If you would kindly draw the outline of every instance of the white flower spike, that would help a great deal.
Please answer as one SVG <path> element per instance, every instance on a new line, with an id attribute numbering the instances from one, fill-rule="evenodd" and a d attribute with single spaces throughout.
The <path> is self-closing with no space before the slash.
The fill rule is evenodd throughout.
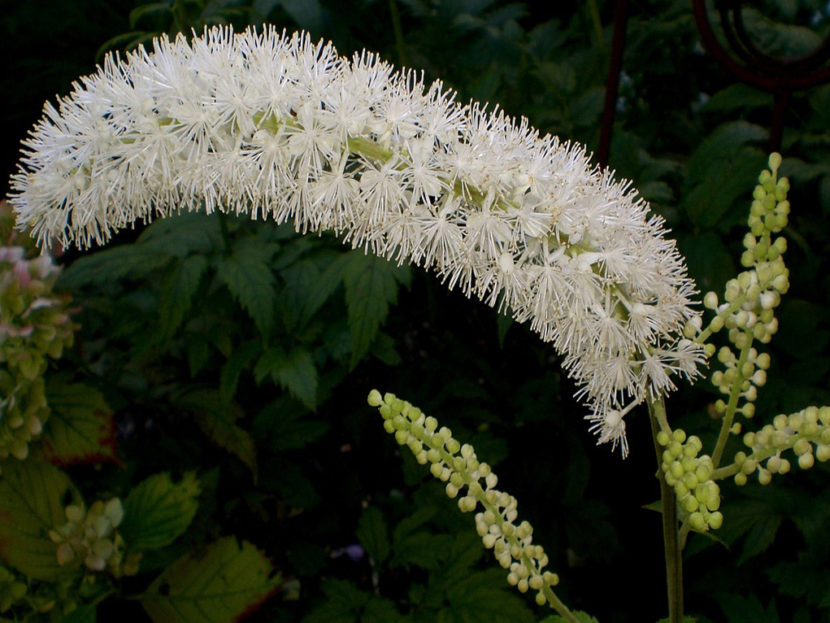
<path id="1" fill-rule="evenodd" d="M 299 232 L 333 230 L 352 245 L 391 259 L 434 269 L 447 284 L 510 312 L 554 345 L 593 412 L 588 416 L 600 437 L 627 452 L 623 415 L 635 404 L 664 394 L 675 387 L 669 376 L 695 377 L 703 349 L 682 338 L 683 326 L 698 314 L 691 307 L 695 291 L 673 241 L 666 238 L 662 222 L 629 187 L 591 165 L 582 147 L 540 134 L 526 122 L 474 103 L 461 106 L 439 81 L 427 87 L 414 71 L 397 72 L 375 55 L 364 52 L 350 60 L 339 57 L 331 44 L 313 43 L 307 34 L 287 35 L 271 28 L 237 34 L 218 26 L 194 39 L 154 40 L 152 53 L 140 48 L 123 59 L 110 55 L 96 74 L 79 79 L 70 95 L 44 107 L 44 115 L 25 143 L 21 163 L 11 182 L 11 198 L 20 228 L 30 228 L 40 245 L 103 244 L 118 229 L 184 211 L 220 211 L 293 222 Z"/>

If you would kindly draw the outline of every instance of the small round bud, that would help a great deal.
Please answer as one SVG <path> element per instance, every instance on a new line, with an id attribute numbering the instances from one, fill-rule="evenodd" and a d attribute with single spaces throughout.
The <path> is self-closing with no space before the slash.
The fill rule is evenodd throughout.
<path id="1" fill-rule="evenodd" d="M 373 407 L 379 407 L 383 402 L 383 397 L 377 389 L 372 389 L 369 394 L 367 400 L 368 404 Z"/>
<path id="2" fill-rule="evenodd" d="M 698 532 L 705 532 L 708 526 L 701 513 L 699 512 L 693 512 L 689 517 L 689 523 L 692 529 Z"/>

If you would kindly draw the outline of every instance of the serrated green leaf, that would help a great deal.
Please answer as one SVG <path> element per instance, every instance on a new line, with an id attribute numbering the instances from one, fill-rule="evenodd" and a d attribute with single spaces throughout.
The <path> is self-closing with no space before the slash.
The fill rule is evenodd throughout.
<path id="1" fill-rule="evenodd" d="M 47 384 L 46 393 L 51 412 L 45 427 L 39 452 L 46 461 L 62 465 L 87 462 L 100 462 L 116 460 L 116 448 L 114 424 L 112 418 L 112 411 L 101 393 L 88 385 L 68 383 L 56 377 Z"/>
<path id="2" fill-rule="evenodd" d="M 302 260 L 284 270 L 280 274 L 285 281 L 286 286 L 280 297 L 280 308 L 284 324 L 288 332 L 292 332 L 309 321 L 313 315 L 325 301 L 326 296 L 321 296 L 320 292 L 325 295 L 327 290 L 332 290 L 322 280 L 322 273 L 312 260 Z M 335 284 L 339 283 L 339 277 Z"/>
<path id="3" fill-rule="evenodd" d="M 390 551 L 390 545 L 387 525 L 382 512 L 377 507 L 369 506 L 363 511 L 357 527 L 356 536 L 370 557 L 376 565 L 382 564 L 388 556 Z"/>
<path id="4" fill-rule="evenodd" d="M 313 411 L 316 407 L 318 379 L 317 371 L 310 353 L 303 348 L 296 348 L 288 353 L 278 347 L 267 350 L 256 364 L 255 371 L 256 382 L 261 382 L 266 376 L 270 376 L 273 381 Z"/>
<path id="5" fill-rule="evenodd" d="M 236 405 L 223 402 L 219 391 L 208 389 L 199 389 L 186 392 L 173 397 L 171 401 L 173 405 L 191 414 L 200 428 L 216 445 L 225 449 L 233 454 L 249 467 L 256 481 L 257 475 L 256 448 L 252 438 L 248 432 L 236 424 L 242 413 Z"/>
<path id="6" fill-rule="evenodd" d="M 706 177 L 708 173 L 716 171 L 724 160 L 731 160 L 738 151 L 747 144 L 758 143 L 767 140 L 768 132 L 763 127 L 743 121 L 735 121 L 721 125 L 704 141 L 697 147 L 690 157 L 687 165 L 688 169 L 688 177 L 693 183 L 697 183 Z"/>
<path id="7" fill-rule="evenodd" d="M 826 608 L 830 608 L 830 570 L 827 565 L 827 546 L 814 548 L 800 551 L 795 562 L 787 562 L 776 564 L 766 571 L 767 575 L 777 586 L 781 594 L 796 597 L 807 603 Z"/>
<path id="8" fill-rule="evenodd" d="M 762 515 L 757 518 L 746 536 L 738 562 L 739 566 L 751 558 L 763 552 L 771 545 L 774 540 L 782 521 L 782 517 L 777 515 Z"/>
<path id="9" fill-rule="evenodd" d="M 225 363 L 222 368 L 220 376 L 220 397 L 223 403 L 231 403 L 236 390 L 241 373 L 261 351 L 262 347 L 260 342 L 256 341 L 248 341 L 238 346 Z"/>
<path id="10" fill-rule="evenodd" d="M 371 598 L 370 594 L 358 589 L 348 581 L 336 579 L 323 580 L 321 588 L 327 600 L 302 619 L 302 623 L 357 623 L 360 619 L 360 613 Z"/>
<path id="11" fill-rule="evenodd" d="M 275 401 L 264 408 L 256 417 L 252 426 L 252 434 L 259 439 L 270 439 L 269 446 L 274 452 L 282 452 L 286 450 L 303 448 L 314 441 L 329 428 L 328 422 L 308 419 L 309 411 L 291 398 L 285 397 Z"/>
<path id="12" fill-rule="evenodd" d="M 182 258 L 194 254 L 206 255 L 223 247 L 223 240 L 220 227 L 221 214 L 206 214 L 198 212 L 177 214 L 174 218 L 161 219 L 152 223 L 139 237 L 137 244 L 154 245 L 167 250 L 167 254 Z"/>
<path id="13" fill-rule="evenodd" d="M 742 623 L 749 621 L 756 623 L 780 623 L 775 601 L 771 601 L 766 610 L 755 595 L 749 595 L 745 596 L 733 593 L 720 593 L 717 598 L 717 602 L 726 616 L 725 623 Z"/>
<path id="14" fill-rule="evenodd" d="M 173 256 L 165 253 L 159 245 L 142 245 L 134 244 L 105 249 L 79 258 L 63 271 L 58 279 L 56 287 L 70 290 L 89 285 L 116 281 L 127 277 L 134 278 L 142 278 L 171 261 Z"/>
<path id="15" fill-rule="evenodd" d="M 438 570 L 446 559 L 447 552 L 454 542 L 453 537 L 447 534 L 436 534 L 423 531 L 407 535 L 396 541 L 390 565 L 408 568 L 414 566 L 433 571 Z M 480 556 L 480 549 L 476 554 Z"/>
<path id="16" fill-rule="evenodd" d="M 767 152 L 746 143 L 762 141 L 767 137 L 763 129 L 744 122 L 734 122 L 718 130 L 697 149 L 689 160 L 688 184 L 680 205 L 696 226 L 710 227 L 718 223 L 736 202 L 740 203 L 740 214 L 733 220 L 740 221 L 744 219 L 752 191 L 757 181 L 758 172 L 766 165 Z"/>
<path id="17" fill-rule="evenodd" d="M 198 373 L 207 363 L 210 355 L 210 343 L 200 335 L 193 335 L 187 341 L 187 357 L 189 370 L 191 377 L 195 377 Z"/>
<path id="18" fill-rule="evenodd" d="M 400 613 L 392 600 L 378 596 L 372 596 L 361 614 L 360 623 L 407 623 L 412 620 Z"/>
<path id="19" fill-rule="evenodd" d="M 360 252 L 352 252 L 343 272 L 347 310 L 347 316 L 352 342 L 351 368 L 355 366 L 366 353 L 388 314 L 389 306 L 397 301 L 397 282 L 403 278 L 397 275 L 402 271 L 392 263 L 377 257 L 364 255 Z"/>
<path id="20" fill-rule="evenodd" d="M 182 323 L 191 306 L 192 299 L 207 268 L 209 262 L 203 255 L 191 255 L 175 263 L 172 267 L 163 281 L 159 305 L 160 321 L 162 331 L 165 336 L 172 336 Z"/>
<path id="21" fill-rule="evenodd" d="M 154 581 L 141 598 L 141 602 L 151 619 L 156 623 L 191 623 L 195 621 L 206 623 L 232 623 L 267 599 L 280 583 L 279 575 L 272 577 L 274 569 L 267 557 L 247 542 L 238 543 L 235 537 L 225 537 L 201 550 L 190 553 L 172 564 Z"/>
<path id="22" fill-rule="evenodd" d="M 372 346 L 372 355 L 389 367 L 393 367 L 401 364 L 403 360 L 397 348 L 397 344 L 393 338 L 383 331 L 379 331 L 374 340 Z"/>
<path id="23" fill-rule="evenodd" d="M 274 279 L 269 261 L 278 248 L 276 244 L 268 244 L 252 238 L 241 240 L 232 254 L 221 258 L 217 264 L 217 275 L 228 288 L 234 298 L 248 313 L 265 339 L 270 335 L 273 328 L 275 308 L 277 301 Z"/>
<path id="24" fill-rule="evenodd" d="M 119 531 L 131 551 L 157 549 L 170 544 L 188 528 L 197 510 L 200 490 L 199 482 L 193 472 L 186 474 L 179 483 L 174 483 L 169 473 L 165 472 L 147 478 L 132 489 L 124 502 L 124 517 L 119 527 Z"/>
<path id="25" fill-rule="evenodd" d="M 572 611 L 572 613 L 580 623 L 599 623 L 596 618 L 583 611 Z M 566 619 L 560 615 L 550 615 L 538 622 L 541 623 L 569 623 Z M 684 623 L 695 623 L 696 620 L 688 617 L 684 617 Z M 662 621 L 657 622 L 662 623 Z"/>
<path id="26" fill-rule="evenodd" d="M 448 585 L 442 580 L 440 571 L 430 577 L 429 591 L 440 590 L 444 597 L 432 620 L 440 620 L 445 617 L 455 621 L 476 621 L 476 623 L 502 623 L 507 620 L 513 623 L 535 623 L 535 617 L 520 594 L 509 586 L 504 580 L 504 571 L 500 568 L 492 567 L 482 571 L 469 568 L 464 575 L 453 575 L 453 582 Z"/>
<path id="27" fill-rule="evenodd" d="M 4 461 L 0 478 L 0 559 L 23 574 L 39 580 L 54 581 L 73 575 L 77 569 L 77 565 L 60 566 L 57 561 L 57 545 L 50 540 L 47 532 L 66 523 L 65 506 L 72 504 L 83 504 L 80 494 L 66 475 L 56 467 L 34 460 L 24 462 Z"/>
<path id="28" fill-rule="evenodd" d="M 715 93 L 705 104 L 704 111 L 709 112 L 727 112 L 738 109 L 743 110 L 757 108 L 771 109 L 773 103 L 773 95 L 742 83 L 735 83 Z"/>

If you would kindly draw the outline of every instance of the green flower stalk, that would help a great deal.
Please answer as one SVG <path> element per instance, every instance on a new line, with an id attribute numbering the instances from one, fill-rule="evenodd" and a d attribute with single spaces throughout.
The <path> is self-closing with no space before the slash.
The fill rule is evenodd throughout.
<path id="1" fill-rule="evenodd" d="M 96 74 L 79 79 L 71 95 L 44 109 L 44 115 L 27 140 L 10 196 L 20 227 L 29 228 L 39 243 L 87 246 L 106 242 L 116 230 L 183 211 L 226 212 L 293 222 L 298 232 L 332 230 L 350 244 L 393 260 L 432 268 L 447 285 L 510 313 L 555 346 L 590 411 L 588 418 L 599 439 L 627 452 L 624 416 L 637 404 L 669 394 L 678 378 L 695 378 L 703 349 L 681 333 L 697 313 L 693 308 L 694 287 L 673 241 L 666 238 L 662 222 L 630 188 L 591 165 L 582 147 L 540 134 L 526 123 L 478 104 L 460 105 L 439 81 L 429 86 L 413 71 L 396 72 L 374 54 L 363 53 L 350 60 L 338 56 L 331 44 L 313 43 L 306 34 L 282 35 L 272 28 L 235 34 L 228 28 L 211 28 L 195 39 L 155 40 L 151 52 L 141 48 L 122 59 L 110 55 Z"/>
<path id="2" fill-rule="evenodd" d="M 485 547 L 492 550 L 498 563 L 508 572 L 507 582 L 523 593 L 533 591 L 537 605 L 548 604 L 569 621 L 578 621 L 553 592 L 553 587 L 559 583 L 558 575 L 544 569 L 549 561 L 542 546 L 533 543 L 533 528 L 528 521 L 518 522 L 517 499 L 497 488 L 498 478 L 487 463 L 479 461 L 471 444 L 462 444 L 452 436 L 450 429 L 440 425 L 435 418 L 424 414 L 420 409 L 390 393 L 382 396 L 378 390 L 372 390 L 368 397 L 369 406 L 377 407 L 384 420 L 384 429 L 394 436 L 399 445 L 408 447 L 419 464 L 428 465 L 433 476 L 445 483 L 447 497 L 456 499 L 461 512 L 475 512 L 476 529 Z"/>

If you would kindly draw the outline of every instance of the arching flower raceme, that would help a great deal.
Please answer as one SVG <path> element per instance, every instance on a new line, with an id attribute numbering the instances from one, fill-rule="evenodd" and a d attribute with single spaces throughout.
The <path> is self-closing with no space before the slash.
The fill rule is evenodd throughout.
<path id="1" fill-rule="evenodd" d="M 432 268 L 446 284 L 509 312 L 554 345 L 592 412 L 588 417 L 600 439 L 626 449 L 623 417 L 633 405 L 673 390 L 672 376 L 695 377 L 702 350 L 681 336 L 684 325 L 697 316 L 691 305 L 695 291 L 673 241 L 666 238 L 663 223 L 629 187 L 591 165 L 582 147 L 541 135 L 526 122 L 474 103 L 461 106 L 439 81 L 427 86 L 415 72 L 398 72 L 370 52 L 343 59 L 330 44 L 313 43 L 306 34 L 285 35 L 271 28 L 234 34 L 230 28 L 211 28 L 198 38 L 155 39 L 151 53 L 141 48 L 123 58 L 109 56 L 96 74 L 81 78 L 69 96 L 47 106 L 25 145 L 10 197 L 20 227 L 30 228 L 40 245 L 102 244 L 118 229 L 185 211 L 220 211 L 293 222 L 299 232 L 333 230 L 352 245 L 391 259 Z"/>

